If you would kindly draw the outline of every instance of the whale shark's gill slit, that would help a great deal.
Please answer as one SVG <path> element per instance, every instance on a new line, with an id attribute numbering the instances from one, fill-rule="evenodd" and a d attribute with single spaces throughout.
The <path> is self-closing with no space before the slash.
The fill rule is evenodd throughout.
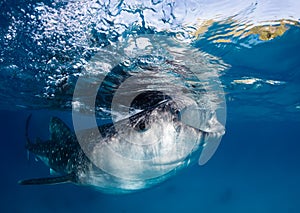
<path id="1" fill-rule="evenodd" d="M 72 172 L 72 174 L 64 175 L 65 176 L 54 177 L 40 178 L 32 179 L 22 180 L 18 182 L 21 185 L 51 185 L 55 184 L 71 182 L 75 182 L 75 176 Z"/>

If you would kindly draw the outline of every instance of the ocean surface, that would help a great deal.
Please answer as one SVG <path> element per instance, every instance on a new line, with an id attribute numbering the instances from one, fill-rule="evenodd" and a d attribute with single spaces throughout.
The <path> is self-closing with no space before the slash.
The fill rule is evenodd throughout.
<path id="1" fill-rule="evenodd" d="M 0 161 L 0 183 L 1 187 L 0 212 L 30 213 L 71 212 L 131 213 L 170 212 L 196 212 L 217 213 L 221 212 L 240 213 L 300 213 L 299 197 L 300 193 L 300 147 L 299 142 L 300 120 L 300 27 L 299 18 L 300 4 L 296 1 L 259 0 L 235 1 L 173 0 L 167 1 L 153 0 L 149 1 L 49 0 L 0 0 L 0 126 L 1 138 Z M 110 47 L 118 47 L 132 37 L 137 38 L 146 35 L 158 35 L 176 42 L 180 46 L 196 52 L 182 56 L 186 61 L 190 58 L 200 58 L 196 62 L 205 68 L 205 76 L 217 83 L 222 88 L 226 109 L 223 121 L 226 131 L 216 152 L 206 164 L 201 166 L 196 164 L 183 170 L 168 180 L 152 188 L 125 195 L 108 195 L 87 187 L 65 184 L 38 186 L 23 186 L 17 184 L 20 179 L 49 176 L 49 168 L 30 154 L 28 159 L 26 148 L 25 126 L 27 117 L 32 114 L 29 131 L 30 138 L 40 137 L 45 141 L 49 136 L 48 127 L 51 116 L 58 116 L 72 128 L 72 97 L 77 78 L 84 72 L 93 77 L 100 73 L 94 63 L 98 53 Z M 108 119 L 105 104 L 95 110 L 100 123 Z M 100 93 L 99 98 L 100 103 L 107 101 Z M 156 63 L 149 57 L 147 63 Z M 213 88 L 208 94 L 216 92 Z M 169 91 L 168 85 L 162 81 Z M 125 116 L 121 113 L 115 116 Z"/>

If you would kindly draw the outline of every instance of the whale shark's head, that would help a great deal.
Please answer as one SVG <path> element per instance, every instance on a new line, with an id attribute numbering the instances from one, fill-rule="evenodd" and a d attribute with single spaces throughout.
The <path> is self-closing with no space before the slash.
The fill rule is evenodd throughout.
<path id="1" fill-rule="evenodd" d="M 101 126 L 97 128 L 86 130 L 76 134 L 79 140 L 82 148 L 94 166 L 85 171 L 79 178 L 82 184 L 92 185 L 97 187 L 104 191 L 111 190 L 115 192 L 120 192 L 129 191 L 147 188 L 164 180 L 173 175 L 181 169 L 196 161 L 205 143 L 205 139 L 209 133 L 202 129 L 200 125 L 194 126 L 190 119 L 186 121 L 188 109 L 196 106 L 194 102 L 191 98 L 174 99 L 167 95 L 157 92 L 148 91 L 137 96 L 132 103 L 132 107 L 136 113 L 127 118 L 116 122 L 112 125 Z M 199 115 L 194 114 L 196 120 L 199 120 Z"/>

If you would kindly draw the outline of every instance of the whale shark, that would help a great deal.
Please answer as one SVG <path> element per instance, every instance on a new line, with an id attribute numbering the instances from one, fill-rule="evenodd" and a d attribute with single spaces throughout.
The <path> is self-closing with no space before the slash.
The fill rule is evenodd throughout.
<path id="1" fill-rule="evenodd" d="M 49 124 L 50 138 L 46 141 L 37 138 L 35 143 L 31 142 L 28 135 L 29 117 L 26 123 L 26 149 L 47 165 L 53 173 L 58 175 L 40 178 L 26 179 L 18 182 L 22 185 L 38 185 L 47 184 L 70 183 L 92 187 L 106 193 L 127 193 L 150 187 L 164 181 L 175 174 L 183 168 L 187 167 L 190 163 L 195 161 L 195 153 L 199 154 L 205 143 L 205 138 L 209 133 L 194 127 L 182 121 L 182 114 L 184 107 L 188 104 L 188 100 L 176 101 L 165 97 L 157 100 L 149 105 L 151 98 L 146 99 L 146 102 L 140 103 L 140 111 L 126 118 L 116 122 L 97 126 L 96 128 L 82 130 L 82 134 L 75 134 L 62 120 L 57 117 L 52 117 Z M 78 142 L 81 135 L 88 144 L 85 148 Z M 92 137 L 95 131 L 101 132 L 99 138 Z"/>

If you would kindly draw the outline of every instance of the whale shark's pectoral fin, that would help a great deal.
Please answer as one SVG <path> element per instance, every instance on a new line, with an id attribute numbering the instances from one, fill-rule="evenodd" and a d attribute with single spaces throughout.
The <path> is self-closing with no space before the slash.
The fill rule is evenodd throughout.
<path id="1" fill-rule="evenodd" d="M 22 180 L 18 182 L 21 185 L 48 185 L 64 183 L 71 182 L 75 182 L 75 175 L 71 173 L 72 174 L 69 174 L 62 176 L 55 177 L 39 178 L 32 179 Z"/>

